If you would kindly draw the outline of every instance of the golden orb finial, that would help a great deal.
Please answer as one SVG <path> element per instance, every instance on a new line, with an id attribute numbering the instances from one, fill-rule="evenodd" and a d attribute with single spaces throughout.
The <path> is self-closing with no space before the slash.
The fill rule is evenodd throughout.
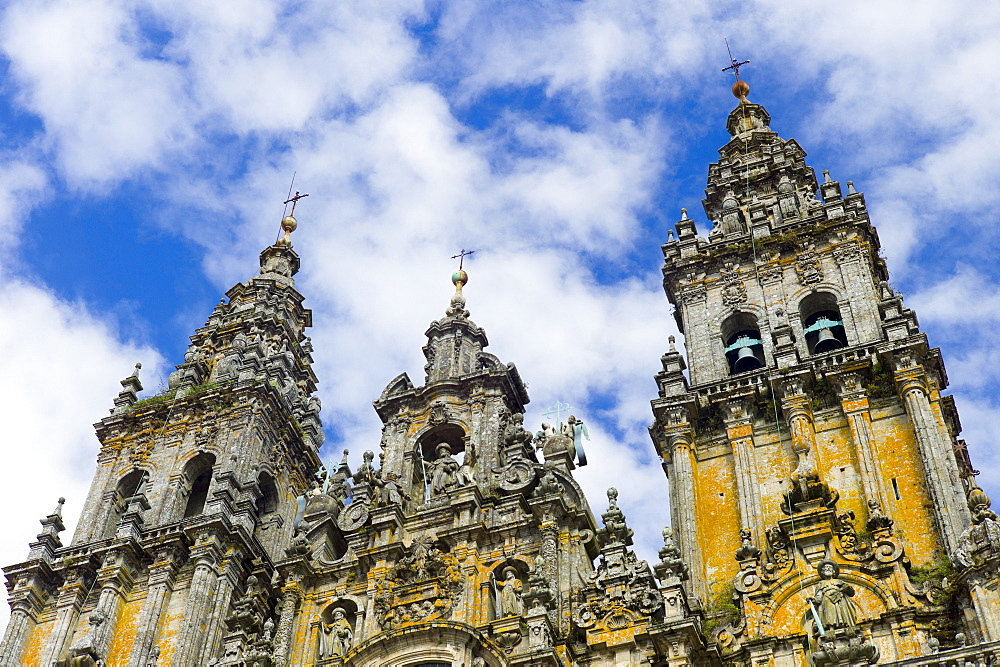
<path id="1" fill-rule="evenodd" d="M 737 80 L 732 87 L 732 92 L 734 96 L 744 102 L 748 101 L 747 96 L 750 90 L 749 84 L 743 80 Z"/>

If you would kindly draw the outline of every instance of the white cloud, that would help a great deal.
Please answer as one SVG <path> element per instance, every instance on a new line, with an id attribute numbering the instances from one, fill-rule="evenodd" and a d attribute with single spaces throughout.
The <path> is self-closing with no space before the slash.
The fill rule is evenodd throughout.
<path id="1" fill-rule="evenodd" d="M 0 562 L 11 564 L 22 561 L 41 526 L 36 522 L 52 511 L 59 497 L 66 497 L 64 544 L 68 544 L 95 471 L 98 444 L 91 425 L 107 413 L 121 387 L 117 381 L 129 374 L 134 363 L 142 360 L 148 384 L 164 363 L 157 352 L 131 342 L 122 342 L 114 328 L 79 304 L 64 302 L 48 290 L 8 275 L 0 276 L 0 373 L 6 380 L 0 389 L 4 428 L 4 466 L 8 473 L 0 490 L 0 506 L 7 508 L 0 544 Z M 3 604 L 0 608 L 0 625 L 5 625 L 10 610 Z"/>
<path id="2" fill-rule="evenodd" d="M 0 32 L 4 52 L 21 87 L 20 101 L 44 120 L 46 138 L 61 169 L 74 185 L 95 186 L 129 176 L 134 169 L 152 165 L 161 166 L 166 154 L 181 149 L 192 136 L 182 77 L 174 64 L 141 56 L 146 45 L 124 3 L 107 0 L 50 0 L 46 2 L 12 5 L 7 9 Z"/>

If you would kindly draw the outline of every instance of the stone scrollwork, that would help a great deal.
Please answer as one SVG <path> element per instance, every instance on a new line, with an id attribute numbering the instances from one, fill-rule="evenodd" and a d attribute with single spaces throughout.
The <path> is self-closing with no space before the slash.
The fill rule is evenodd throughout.
<path id="1" fill-rule="evenodd" d="M 340 529 L 345 533 L 357 530 L 366 524 L 370 518 L 370 514 L 367 502 L 360 502 L 356 501 L 349 504 L 341 513 L 337 522 Z"/>

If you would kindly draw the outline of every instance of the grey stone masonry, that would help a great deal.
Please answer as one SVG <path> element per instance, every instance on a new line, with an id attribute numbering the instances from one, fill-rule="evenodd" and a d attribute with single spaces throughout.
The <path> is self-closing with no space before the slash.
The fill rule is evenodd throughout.
<path id="1" fill-rule="evenodd" d="M 126 380 L 110 414 L 95 425 L 101 445 L 97 470 L 71 545 L 63 547 L 55 534 L 63 527 L 57 513 L 42 521 L 46 527 L 25 563 L 5 568 L 15 613 L 0 650 L 0 664 L 127 664 L 136 667 L 158 664 L 201 665 L 214 660 L 221 650 L 227 617 L 251 570 L 269 581 L 275 573 L 274 563 L 290 542 L 296 497 L 305 491 L 321 463 L 317 452 L 323 441 L 310 341 L 304 333 L 312 318 L 293 282 L 300 262 L 287 237 L 260 253 L 260 274 L 231 288 L 193 337 L 184 358 L 160 394 L 140 400 L 139 364 Z M 31 637 L 40 618 L 50 626 L 46 633 Z M 294 226 L 294 218 L 286 218 L 282 227 Z"/>

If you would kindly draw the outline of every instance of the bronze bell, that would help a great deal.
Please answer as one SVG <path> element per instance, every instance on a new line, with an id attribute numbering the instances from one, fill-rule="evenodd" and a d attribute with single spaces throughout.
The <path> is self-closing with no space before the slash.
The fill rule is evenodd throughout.
<path id="1" fill-rule="evenodd" d="M 814 346 L 814 353 L 818 354 L 834 350 L 843 347 L 843 343 L 837 339 L 829 328 L 825 328 L 820 331 L 816 342 Z"/>
<path id="2" fill-rule="evenodd" d="M 738 352 L 737 357 L 733 365 L 733 372 L 738 373 L 754 370 L 763 366 L 760 360 L 754 354 L 750 347 L 741 347 Z"/>

